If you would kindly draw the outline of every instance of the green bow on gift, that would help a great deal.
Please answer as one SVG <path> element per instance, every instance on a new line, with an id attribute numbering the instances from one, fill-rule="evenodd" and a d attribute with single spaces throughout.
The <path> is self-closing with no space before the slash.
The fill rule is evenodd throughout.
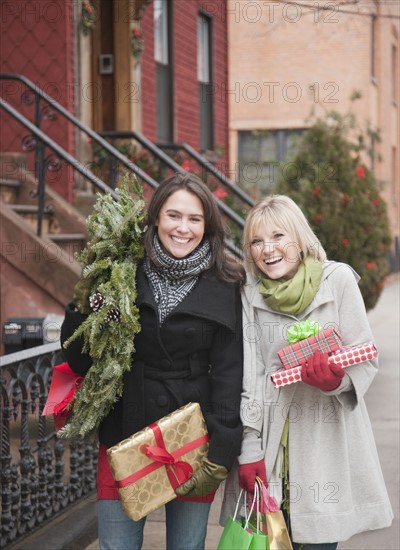
<path id="1" fill-rule="evenodd" d="M 287 339 L 290 345 L 315 335 L 319 333 L 323 329 L 318 323 L 311 321 L 306 320 L 295 324 L 290 327 L 287 334 Z"/>

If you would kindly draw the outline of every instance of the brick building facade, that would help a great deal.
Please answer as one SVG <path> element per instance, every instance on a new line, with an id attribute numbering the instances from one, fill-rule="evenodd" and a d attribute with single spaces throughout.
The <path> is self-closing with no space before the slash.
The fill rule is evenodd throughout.
<path id="1" fill-rule="evenodd" d="M 400 205 L 399 155 L 400 135 L 399 92 L 400 4 L 396 2 L 372 2 L 361 0 L 354 5 L 342 5 L 338 2 L 272 2 L 256 1 L 228 2 L 229 76 L 227 96 L 229 104 L 230 160 L 230 175 L 254 193 L 272 192 L 277 171 L 282 169 L 286 154 L 294 150 L 297 135 L 310 124 L 309 117 L 313 111 L 317 116 L 333 110 L 343 114 L 351 110 L 362 127 L 380 128 L 382 142 L 372 144 L 376 157 L 381 156 L 383 161 L 372 164 L 370 159 L 366 159 L 378 179 L 384 182 L 383 196 L 387 203 L 391 224 L 391 230 L 398 257 Z M 350 97 L 355 90 L 361 91 L 362 97 L 351 105 Z M 271 165 L 266 168 L 262 166 L 265 160 Z"/>
<path id="2" fill-rule="evenodd" d="M 60 0 L 2 1 L 1 72 L 23 74 L 56 99 L 73 114 L 95 130 L 137 130 L 155 142 L 186 142 L 199 151 L 218 149 L 226 161 L 228 150 L 228 112 L 226 102 L 212 93 L 214 87 L 227 80 L 227 18 L 214 17 L 213 8 L 225 13 L 226 0 Z M 43 120 L 43 129 L 64 148 L 84 162 L 90 161 L 91 151 L 87 139 L 59 117 L 56 121 Z M 28 133 L 0 110 L 1 133 L 0 151 L 21 152 L 21 138 Z M 64 166 L 63 173 L 47 182 L 66 199 L 72 203 L 74 192 L 74 177 Z M 1 85 L 2 97 L 21 109 L 20 95 L 24 88 L 19 83 L 3 81 Z M 93 15 L 93 26 L 83 34 L 83 8 Z M 143 53 L 133 54 L 133 32 L 138 35 L 143 47 Z M 23 114 L 33 120 L 33 105 L 22 106 Z M 202 77 L 199 71 L 199 63 L 206 67 Z M 202 117 L 204 106 L 208 109 L 206 118 Z M 202 128 L 202 120 L 206 120 L 207 128 Z M 34 161 L 29 158 L 31 169 Z"/>

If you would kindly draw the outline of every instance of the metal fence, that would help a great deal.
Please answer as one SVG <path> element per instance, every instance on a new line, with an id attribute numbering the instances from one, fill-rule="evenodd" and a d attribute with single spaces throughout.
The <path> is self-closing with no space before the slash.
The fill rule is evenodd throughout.
<path id="1" fill-rule="evenodd" d="M 0 357 L 0 371 L 2 392 L 1 403 L 1 501 L 0 546 L 3 548 L 51 520 L 57 514 L 95 489 L 96 475 L 97 448 L 86 442 L 73 444 L 57 438 L 52 417 L 40 416 L 46 401 L 51 379 L 53 366 L 63 362 L 59 344 L 48 344 Z"/>

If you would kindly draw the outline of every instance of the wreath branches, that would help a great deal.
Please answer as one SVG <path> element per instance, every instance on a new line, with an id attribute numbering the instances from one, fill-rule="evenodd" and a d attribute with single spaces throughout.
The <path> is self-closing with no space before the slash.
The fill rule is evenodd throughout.
<path id="1" fill-rule="evenodd" d="M 113 199 L 110 194 L 98 194 L 93 213 L 88 217 L 87 224 L 90 239 L 78 259 L 82 266 L 82 276 L 75 289 L 74 303 L 81 312 L 88 316 L 64 344 L 64 348 L 78 338 L 83 337 L 83 351 L 91 356 L 93 363 L 70 404 L 71 413 L 65 426 L 58 433 L 60 437 L 73 439 L 96 435 L 100 422 L 110 411 L 115 403 L 122 396 L 124 374 L 131 369 L 135 335 L 140 331 L 138 308 L 135 304 L 137 295 L 136 282 L 137 265 L 143 257 L 144 205 L 142 189 L 135 178 L 125 175 L 118 193 L 118 200 Z M 89 304 L 96 304 L 96 309 Z"/>

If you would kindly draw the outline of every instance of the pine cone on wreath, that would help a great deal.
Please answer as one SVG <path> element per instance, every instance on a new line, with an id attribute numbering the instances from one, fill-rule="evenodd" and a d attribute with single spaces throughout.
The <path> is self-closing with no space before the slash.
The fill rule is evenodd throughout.
<path id="1" fill-rule="evenodd" d="M 121 319 L 121 315 L 119 309 L 115 308 L 110 310 L 107 316 L 106 321 L 108 323 L 114 322 L 118 322 L 119 323 Z"/>
<path id="2" fill-rule="evenodd" d="M 94 293 L 91 297 L 90 295 L 89 301 L 91 309 L 96 312 L 100 310 L 103 306 L 106 300 L 104 296 L 99 292 Z"/>

